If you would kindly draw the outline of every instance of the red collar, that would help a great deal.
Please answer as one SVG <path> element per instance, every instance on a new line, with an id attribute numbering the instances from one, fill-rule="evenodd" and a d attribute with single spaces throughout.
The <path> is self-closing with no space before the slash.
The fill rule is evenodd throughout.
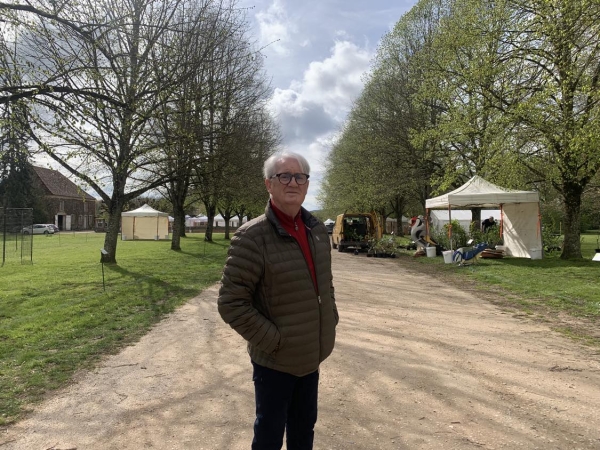
<path id="1" fill-rule="evenodd" d="M 289 230 L 295 229 L 296 224 L 301 225 L 302 221 L 300 217 L 301 215 L 301 209 L 298 213 L 294 218 L 282 212 L 273 202 L 269 202 L 277 218 L 280 222 L 284 229 Z"/>

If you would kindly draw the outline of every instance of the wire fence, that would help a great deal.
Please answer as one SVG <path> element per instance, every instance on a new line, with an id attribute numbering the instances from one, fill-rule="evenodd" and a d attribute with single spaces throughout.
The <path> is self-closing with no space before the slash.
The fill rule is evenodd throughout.
<path id="1" fill-rule="evenodd" d="M 32 264 L 33 260 L 33 235 L 32 231 L 33 219 L 33 208 L 0 208 L 0 234 L 2 254 L 2 267 L 9 260 L 19 261 L 23 264 Z"/>

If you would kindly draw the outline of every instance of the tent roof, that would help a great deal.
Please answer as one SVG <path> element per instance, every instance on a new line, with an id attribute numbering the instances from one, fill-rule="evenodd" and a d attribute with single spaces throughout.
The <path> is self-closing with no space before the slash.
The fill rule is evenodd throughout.
<path id="1" fill-rule="evenodd" d="M 539 202 L 539 194 L 534 191 L 523 191 L 504 188 L 491 183 L 478 176 L 474 176 L 462 186 L 446 194 L 426 200 L 426 208 L 429 209 L 454 207 L 457 206 L 462 207 L 466 206 L 475 207 L 497 207 L 502 204 L 513 203 L 520 203 Z"/>
<path id="2" fill-rule="evenodd" d="M 160 216 L 168 217 L 168 213 L 161 212 L 153 208 L 146 204 L 137 209 L 131 211 L 123 212 L 121 216 L 136 217 L 162 217 Z"/>
<path id="3" fill-rule="evenodd" d="M 327 224 L 335 223 L 335 221 L 329 218 L 322 223 Z"/>

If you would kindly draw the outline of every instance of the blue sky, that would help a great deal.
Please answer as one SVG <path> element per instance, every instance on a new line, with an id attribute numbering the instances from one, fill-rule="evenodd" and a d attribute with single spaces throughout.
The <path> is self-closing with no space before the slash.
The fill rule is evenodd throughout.
<path id="1" fill-rule="evenodd" d="M 360 95 L 365 74 L 369 70 L 380 40 L 410 8 L 416 4 L 416 0 L 303 0 L 240 0 L 239 7 L 249 7 L 248 16 L 257 45 L 264 46 L 265 66 L 273 91 L 269 106 L 281 128 L 284 148 L 304 155 L 311 165 L 311 184 L 304 206 L 311 210 L 320 208 L 315 197 L 319 190 L 324 161 L 355 99 Z"/>

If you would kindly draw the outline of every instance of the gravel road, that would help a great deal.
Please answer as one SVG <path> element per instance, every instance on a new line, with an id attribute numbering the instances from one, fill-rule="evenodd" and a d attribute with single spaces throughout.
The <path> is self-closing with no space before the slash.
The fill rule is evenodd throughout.
<path id="1" fill-rule="evenodd" d="M 334 253 L 334 278 L 340 321 L 335 352 L 321 367 L 320 406 L 314 450 L 438 449 L 600 449 L 600 354 L 554 333 L 546 323 L 535 321 L 500 307 L 427 274 L 411 270 L 397 260 Z M 216 310 L 217 286 L 213 286 L 169 316 L 136 344 L 105 360 L 93 371 L 80 374 L 71 386 L 52 395 L 21 422 L 0 432 L 0 450 L 73 450 L 142 449 L 247 450 L 252 437 L 253 395 L 250 363 L 242 339 L 220 320 Z"/>

